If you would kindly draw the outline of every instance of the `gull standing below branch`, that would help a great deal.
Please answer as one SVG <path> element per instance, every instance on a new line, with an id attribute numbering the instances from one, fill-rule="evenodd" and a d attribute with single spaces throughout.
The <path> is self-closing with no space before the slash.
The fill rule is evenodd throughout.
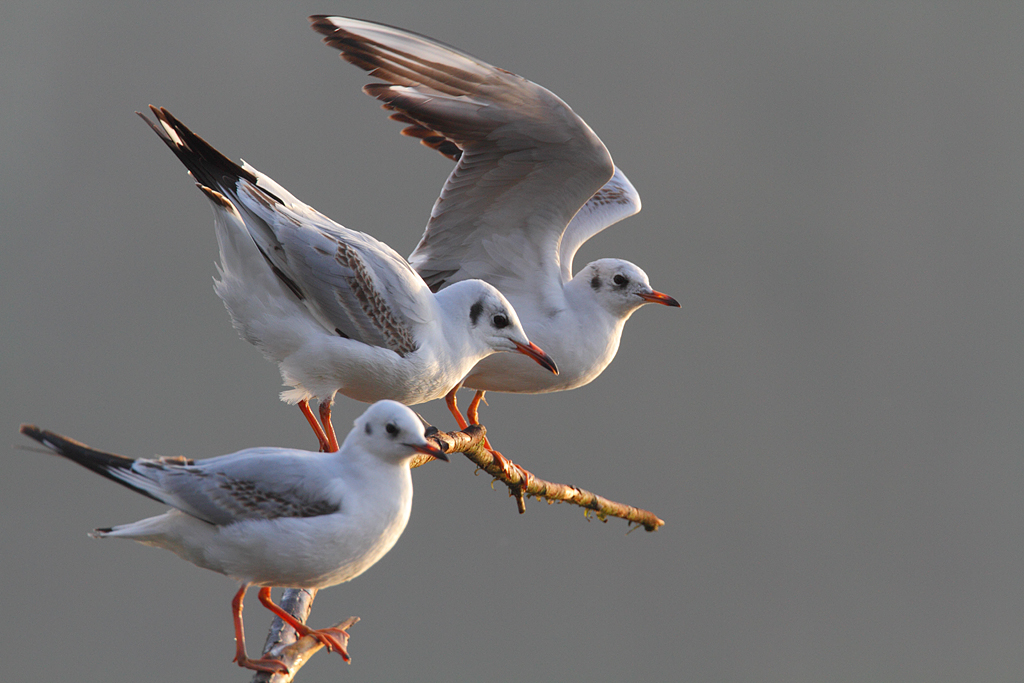
<path id="1" fill-rule="evenodd" d="M 245 163 L 240 167 L 204 141 L 163 108 L 150 107 L 156 121 L 139 114 L 189 170 L 197 184 L 213 204 L 220 260 L 215 290 L 226 305 L 236 330 L 278 365 L 285 384 L 294 388 L 281 394 L 282 400 L 298 404 L 317 436 L 322 451 L 338 450 L 337 440 L 330 419 L 331 404 L 336 391 L 365 403 L 389 398 L 410 406 L 447 395 L 482 358 L 499 351 L 518 351 L 544 367 L 546 372 L 558 373 L 552 358 L 528 339 L 512 306 L 495 287 L 480 280 L 469 280 L 434 294 L 401 255 L 369 235 L 345 228 L 300 201 L 273 180 Z M 319 398 L 320 424 L 307 405 L 310 398 Z"/>
<path id="2" fill-rule="evenodd" d="M 312 630 L 271 602 L 270 586 L 317 589 L 348 581 L 365 572 L 391 549 L 405 529 L 410 515 L 413 491 L 409 463 L 418 452 L 448 461 L 447 456 L 426 440 L 422 423 L 411 409 L 391 400 L 372 404 L 360 417 L 337 453 L 319 453 L 281 448 L 255 448 L 199 461 L 173 458 L 135 460 L 97 450 L 35 426 L 21 425 L 21 432 L 59 454 L 122 485 L 174 508 L 159 516 L 92 532 L 95 538 L 124 538 L 169 550 L 197 566 L 224 574 L 242 583 L 232 602 L 236 641 L 236 660 L 240 666 L 259 671 L 288 672 L 282 661 L 268 658 L 253 660 L 246 655 L 242 617 L 243 597 L 249 586 L 260 586 L 259 601 L 301 634 L 313 636 L 348 660 L 348 655 L 339 638 L 348 635 L 338 629 Z"/>

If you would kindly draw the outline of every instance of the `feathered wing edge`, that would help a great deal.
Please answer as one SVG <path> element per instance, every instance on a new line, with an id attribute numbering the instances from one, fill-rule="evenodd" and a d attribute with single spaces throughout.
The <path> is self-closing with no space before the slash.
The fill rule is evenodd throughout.
<path id="1" fill-rule="evenodd" d="M 598 137 L 561 99 L 541 86 L 428 37 L 386 25 L 349 18 L 319 15 L 310 17 L 313 29 L 324 36 L 323 42 L 340 52 L 343 59 L 387 83 L 368 83 L 362 91 L 382 101 L 392 119 L 407 125 L 402 132 L 458 162 L 434 207 L 426 231 L 409 259 L 433 292 L 455 281 L 476 276 L 504 289 L 522 286 L 516 270 L 492 253 L 496 250 L 519 256 L 524 248 L 532 252 L 522 257 L 527 264 L 545 263 L 546 272 L 537 276 L 544 281 L 570 280 L 572 255 L 587 238 L 639 209 L 639 201 L 608 204 L 609 195 L 616 189 L 612 159 Z"/>

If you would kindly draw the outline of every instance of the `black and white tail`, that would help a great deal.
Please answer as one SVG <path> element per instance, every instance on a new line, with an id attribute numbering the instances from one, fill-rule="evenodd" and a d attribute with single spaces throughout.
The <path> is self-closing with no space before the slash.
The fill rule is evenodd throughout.
<path id="1" fill-rule="evenodd" d="M 122 456 L 97 450 L 76 441 L 47 430 L 41 429 L 33 425 L 22 424 L 20 428 L 21 433 L 35 440 L 60 455 L 92 471 L 135 491 L 162 503 L 166 501 L 153 494 L 151 482 L 136 472 L 133 468 L 135 460 Z"/>

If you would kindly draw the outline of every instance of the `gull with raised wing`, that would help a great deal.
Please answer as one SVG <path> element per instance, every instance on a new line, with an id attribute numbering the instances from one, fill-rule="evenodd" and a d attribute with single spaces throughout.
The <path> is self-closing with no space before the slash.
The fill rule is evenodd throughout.
<path id="1" fill-rule="evenodd" d="M 162 515 L 92 532 L 95 538 L 124 538 L 169 550 L 195 565 L 226 575 L 242 583 L 232 602 L 236 642 L 235 660 L 241 667 L 268 672 L 288 672 L 284 662 L 269 658 L 251 659 L 246 655 L 242 614 L 244 594 L 250 586 L 259 586 L 259 601 L 303 636 L 311 635 L 348 660 L 339 629 L 311 630 L 271 601 L 271 587 L 318 589 L 349 581 L 367 570 L 392 548 L 404 530 L 410 515 L 413 491 L 409 464 L 418 452 L 448 461 L 448 457 L 425 438 L 423 424 L 408 407 L 393 401 L 379 401 L 360 416 L 338 452 L 322 453 L 263 446 L 194 462 L 183 458 L 133 459 L 100 451 L 32 425 L 21 425 L 21 432 L 62 456 L 131 489 L 174 508 Z"/>
<path id="2" fill-rule="evenodd" d="M 467 414 L 473 423 L 484 391 L 540 393 L 571 389 L 592 382 L 615 357 L 625 321 L 644 303 L 680 306 L 674 298 L 652 289 L 644 271 L 628 261 L 608 258 L 594 261 L 572 276 L 573 255 L 587 239 L 640 209 L 640 198 L 631 183 L 614 165 L 608 150 L 591 128 L 558 97 L 541 86 L 432 39 L 387 25 L 336 16 L 311 16 L 312 26 L 345 60 L 386 82 L 364 85 L 363 92 L 382 101 L 393 119 L 408 125 L 403 131 L 458 162 L 432 208 L 427 228 L 409 261 L 435 293 L 475 277 L 495 285 L 513 303 L 529 336 L 559 361 L 559 375 L 544 373 L 504 353 L 480 360 L 462 383 L 478 391 Z M 447 398 L 450 409 L 464 427 L 452 391 Z"/>
<path id="3" fill-rule="evenodd" d="M 369 235 L 343 227 L 302 202 L 277 183 L 247 164 L 237 165 L 191 131 L 165 109 L 150 106 L 156 121 L 139 114 L 184 164 L 213 205 L 220 260 L 216 292 L 225 303 L 236 330 L 278 365 L 285 384 L 294 388 L 282 393 L 282 400 L 298 404 L 325 451 L 338 450 L 329 414 L 336 391 L 365 403 L 389 398 L 410 406 L 447 395 L 480 360 L 497 351 L 518 351 L 553 373 L 558 371 L 550 357 L 528 339 L 513 307 L 495 287 L 476 278 L 435 293 L 398 253 Z M 319 399 L 320 424 L 308 405 L 310 398 Z"/>

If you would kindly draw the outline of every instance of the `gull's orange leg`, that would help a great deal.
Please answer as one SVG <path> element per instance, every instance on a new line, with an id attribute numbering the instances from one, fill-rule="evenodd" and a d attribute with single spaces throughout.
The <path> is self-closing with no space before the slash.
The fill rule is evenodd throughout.
<path id="1" fill-rule="evenodd" d="M 484 447 L 490 452 L 499 466 L 507 473 L 512 469 L 516 470 L 522 478 L 522 487 L 526 488 L 533 477 L 531 473 L 524 468 L 514 463 L 492 447 L 485 435 L 483 442 Z M 485 395 L 485 390 L 477 390 L 467 410 L 466 414 L 470 424 L 480 424 L 479 417 L 479 407 L 481 403 L 486 404 Z"/>
<path id="2" fill-rule="evenodd" d="M 309 635 L 314 637 L 330 650 L 337 651 L 347 663 L 350 659 L 345 647 L 338 638 L 342 636 L 347 639 L 349 634 L 342 629 L 330 628 L 315 630 L 308 627 L 300 622 L 277 605 L 271 599 L 271 587 L 261 587 L 258 596 L 261 603 L 292 628 L 302 637 Z"/>
<path id="3" fill-rule="evenodd" d="M 315 433 L 320 445 L 319 450 L 322 452 L 329 452 L 330 443 L 326 434 L 309 407 L 308 400 L 304 399 L 298 402 L 298 406 L 309 423 Z"/>
<path id="4" fill-rule="evenodd" d="M 480 425 L 479 414 L 479 407 L 481 402 L 487 405 L 486 399 L 484 398 L 485 390 L 477 390 L 466 412 L 467 417 L 470 424 Z M 484 447 L 493 453 L 497 453 L 490 444 L 486 436 L 483 441 Z M 509 462 L 499 452 L 498 454 L 499 458 L 503 459 L 505 462 Z"/>
<path id="5" fill-rule="evenodd" d="M 469 424 L 462 415 L 457 405 L 456 396 L 457 391 L 461 388 L 462 384 L 460 383 L 451 389 L 445 397 L 445 401 L 448 408 L 451 413 L 455 418 L 458 424 L 460 429 L 466 429 Z"/>
<path id="6" fill-rule="evenodd" d="M 331 407 L 332 401 L 328 399 L 320 401 L 319 408 L 320 418 L 327 441 L 327 447 L 325 452 L 338 452 L 339 446 L 336 435 L 331 420 Z M 321 448 L 322 452 L 325 449 Z"/>
<path id="7" fill-rule="evenodd" d="M 533 476 L 528 470 L 516 464 L 492 447 L 486 435 L 481 443 L 490 452 L 496 463 L 509 478 L 512 471 L 517 471 L 521 479 L 519 493 L 509 495 L 515 495 L 520 513 L 525 512 L 525 506 L 523 493 L 531 483 Z M 461 429 L 466 429 L 469 424 L 479 424 L 479 406 L 481 402 L 486 403 L 484 390 L 477 391 L 467 410 L 468 424 L 461 414 L 456 404 L 456 392 L 462 387 L 461 382 L 444 397 L 450 411 L 457 421 Z"/>
<path id="8" fill-rule="evenodd" d="M 232 601 L 236 646 L 236 654 L 234 660 L 241 667 L 257 671 L 288 674 L 288 668 L 282 661 L 269 658 L 263 658 L 256 660 L 249 659 L 246 653 L 242 615 L 244 595 L 248 588 L 249 584 L 243 584 Z"/>
<path id="9" fill-rule="evenodd" d="M 487 403 L 484 397 L 485 393 L 485 390 L 477 390 L 466 412 L 467 418 L 471 424 L 480 424 L 478 412 L 480 403 L 483 402 L 486 406 Z"/>

